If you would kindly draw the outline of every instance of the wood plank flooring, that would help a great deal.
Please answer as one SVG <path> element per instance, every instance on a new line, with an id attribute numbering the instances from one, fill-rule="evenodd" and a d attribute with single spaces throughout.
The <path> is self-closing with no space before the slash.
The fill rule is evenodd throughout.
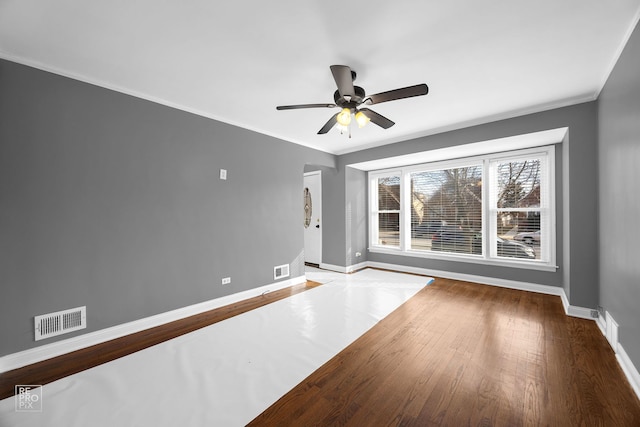
<path id="1" fill-rule="evenodd" d="M 613 352 L 593 321 L 566 317 L 559 297 L 437 278 L 435 283 L 423 290 L 310 376 L 251 422 L 251 426 L 291 425 L 312 426 L 524 426 L 536 425 L 563 426 L 640 426 L 640 403 L 617 363 Z"/>
<path id="2" fill-rule="evenodd" d="M 593 321 L 565 316 L 559 297 L 437 278 L 434 284 L 428 286 L 311 375 L 251 422 L 252 426 L 508 426 L 550 425 L 554 426 L 640 426 L 640 403 L 627 381 L 611 349 Z M 0 398 L 12 396 L 14 384 L 44 384 L 122 356 L 319 285 L 308 283 L 229 306 L 23 368 L 0 374 Z"/>

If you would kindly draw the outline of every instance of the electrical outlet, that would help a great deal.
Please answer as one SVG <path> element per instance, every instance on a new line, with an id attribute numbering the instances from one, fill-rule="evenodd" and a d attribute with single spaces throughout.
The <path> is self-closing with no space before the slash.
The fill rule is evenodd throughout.
<path id="1" fill-rule="evenodd" d="M 225 277 L 227 278 L 222 278 L 222 285 L 230 284 L 231 282 L 231 278 L 229 277 Z"/>
<path id="2" fill-rule="evenodd" d="M 220 169 L 220 179 L 222 180 L 226 180 L 227 178 L 227 170 L 225 169 Z"/>
<path id="3" fill-rule="evenodd" d="M 361 252 L 356 252 L 355 255 L 357 257 L 361 257 L 362 253 L 361 255 Z"/>

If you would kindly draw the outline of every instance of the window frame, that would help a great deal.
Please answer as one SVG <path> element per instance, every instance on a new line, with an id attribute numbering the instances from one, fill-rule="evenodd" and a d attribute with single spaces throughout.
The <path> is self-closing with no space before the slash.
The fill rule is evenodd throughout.
<path id="1" fill-rule="evenodd" d="M 557 183 L 555 173 L 555 144 L 542 146 L 427 163 L 370 171 L 368 172 L 369 198 L 369 252 L 387 254 L 472 263 L 547 271 L 554 271 L 558 268 L 556 264 L 556 220 L 555 191 Z M 482 248 L 481 254 L 465 254 L 416 249 L 411 249 L 411 212 L 410 205 L 411 173 L 475 166 L 479 164 L 482 166 Z M 497 214 L 497 208 L 492 207 L 490 193 L 494 184 L 491 180 L 496 176 L 491 167 L 499 162 L 536 158 L 541 158 L 541 208 L 545 213 L 545 228 L 541 227 L 541 259 L 525 260 L 519 258 L 497 257 L 496 244 L 488 238 L 496 229 L 496 224 L 491 223 Z M 400 176 L 400 239 L 399 246 L 378 245 L 377 198 L 377 180 L 383 176 Z"/>
<path id="2" fill-rule="evenodd" d="M 404 215 L 404 209 L 402 201 L 404 200 L 402 177 L 402 173 L 400 169 L 391 169 L 375 175 L 373 178 L 369 178 L 370 186 L 370 198 L 371 202 L 369 209 L 370 238 L 375 235 L 375 240 L 370 240 L 374 242 L 376 247 L 392 250 L 401 249 L 402 247 L 402 226 Z M 400 210 L 379 210 L 378 189 L 378 179 L 383 178 L 393 177 L 397 176 L 400 180 Z M 400 230 L 399 241 L 399 246 L 385 245 L 377 243 L 379 240 L 379 213 L 399 213 Z M 375 197 L 372 196 L 375 192 Z M 373 183 L 375 180 L 375 186 Z"/>

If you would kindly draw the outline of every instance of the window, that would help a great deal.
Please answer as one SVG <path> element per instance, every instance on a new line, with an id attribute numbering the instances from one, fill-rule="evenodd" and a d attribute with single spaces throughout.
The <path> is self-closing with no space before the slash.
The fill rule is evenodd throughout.
<path id="1" fill-rule="evenodd" d="M 409 166 L 389 171 L 370 172 L 370 251 L 378 252 L 526 267 L 551 270 L 555 268 L 555 215 L 553 202 L 554 194 L 554 146 L 448 161 Z"/>
<path id="2" fill-rule="evenodd" d="M 548 169 L 547 162 L 547 157 L 540 154 L 518 158 L 497 159 L 490 162 L 490 178 L 493 184 L 490 200 L 490 208 L 491 216 L 489 228 L 492 239 L 491 252 L 493 257 L 516 258 L 539 260 L 548 259 L 548 245 L 544 240 L 548 238 L 548 233 L 540 233 L 549 228 L 549 212 L 546 194 L 548 189 L 542 187 L 543 175 Z M 548 179 L 543 180 L 548 183 Z M 519 244 L 510 244 L 514 242 Z"/>
<path id="3" fill-rule="evenodd" d="M 376 230 L 376 244 L 381 246 L 396 247 L 400 247 L 400 196 L 400 175 L 391 173 L 375 179 L 376 194 L 373 223 Z"/>

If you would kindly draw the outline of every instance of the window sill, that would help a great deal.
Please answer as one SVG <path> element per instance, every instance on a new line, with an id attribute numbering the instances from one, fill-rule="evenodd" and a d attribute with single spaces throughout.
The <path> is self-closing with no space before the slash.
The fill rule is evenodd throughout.
<path id="1" fill-rule="evenodd" d="M 368 248 L 369 252 L 374 253 L 430 259 L 441 261 L 460 262 L 486 265 L 502 267 L 506 267 L 542 271 L 555 272 L 559 267 L 551 263 L 547 263 L 540 261 L 528 261 L 500 259 L 492 259 L 486 258 L 480 255 L 471 255 L 448 253 L 426 253 L 422 251 L 407 250 L 403 251 L 399 248 L 374 246 Z"/>

